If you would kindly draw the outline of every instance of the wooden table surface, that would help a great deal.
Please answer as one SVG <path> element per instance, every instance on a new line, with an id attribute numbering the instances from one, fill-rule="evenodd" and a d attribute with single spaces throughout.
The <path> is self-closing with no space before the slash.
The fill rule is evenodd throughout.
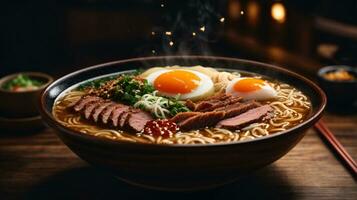
<path id="1" fill-rule="evenodd" d="M 204 197 L 208 199 L 221 199 L 225 197 L 248 199 L 266 198 L 285 199 L 357 199 L 357 183 L 316 133 L 314 129 L 310 129 L 300 143 L 291 151 L 280 160 L 252 174 L 246 176 L 236 183 L 212 190 L 202 192 L 180 193 L 161 192 L 148 190 L 131 186 L 119 181 L 112 177 L 90 166 L 75 155 L 61 142 L 51 129 L 48 128 L 34 134 L 18 136 L 4 132 L 0 133 L 0 199 L 103 199 L 107 197 L 114 197 L 121 199 L 196 199 Z M 325 113 L 324 120 L 353 157 L 357 160 L 357 115 L 347 116 L 339 116 Z"/>

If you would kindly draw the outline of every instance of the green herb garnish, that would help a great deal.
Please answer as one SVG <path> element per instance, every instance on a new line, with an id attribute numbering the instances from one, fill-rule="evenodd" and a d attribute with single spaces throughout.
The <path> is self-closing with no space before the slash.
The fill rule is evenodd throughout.
<path id="1" fill-rule="evenodd" d="M 168 100 L 170 101 L 169 103 L 168 110 L 170 111 L 170 115 L 173 116 L 174 116 L 179 113 L 182 112 L 188 112 L 191 110 L 188 108 L 182 103 L 174 99 L 175 100 Z"/>
<path id="2" fill-rule="evenodd" d="M 126 75 L 124 75 L 120 78 L 119 78 L 118 82 L 112 90 L 111 89 L 112 99 L 114 100 L 127 103 L 127 104 L 132 105 L 136 103 L 141 97 L 142 96 L 149 93 L 152 93 L 154 90 L 153 86 L 152 86 L 148 83 L 146 79 L 138 79 L 133 77 L 135 76 Z"/>
<path id="3" fill-rule="evenodd" d="M 119 76 L 109 76 L 111 77 L 107 77 L 94 80 L 85 82 L 85 83 L 79 85 L 77 89 L 77 90 L 82 91 L 86 90 L 87 89 L 96 89 L 100 87 L 105 84 L 105 83 L 118 77 Z"/>
<path id="4" fill-rule="evenodd" d="M 35 89 L 44 84 L 42 83 L 44 82 L 34 79 L 33 79 L 28 76 L 23 74 L 20 74 L 13 79 L 5 83 L 2 87 L 3 89 L 13 91 L 28 90 Z"/>
<path id="5" fill-rule="evenodd" d="M 113 77 L 108 77 L 87 82 L 79 86 L 77 90 L 87 90 L 91 94 L 123 103 L 128 105 L 132 105 L 137 108 L 148 111 L 157 118 L 165 118 L 177 115 L 177 113 L 190 111 L 183 103 L 174 98 L 159 96 L 156 95 L 157 91 L 155 91 L 154 87 L 145 79 L 140 78 L 132 74 L 128 75 L 121 75 Z"/>
<path id="6" fill-rule="evenodd" d="M 158 96 L 156 95 L 157 91 L 154 92 L 149 94 L 144 95 L 133 106 L 149 112 L 154 116 L 157 118 L 166 118 L 174 116 L 178 113 L 182 112 L 186 112 L 190 111 L 184 104 L 176 99 L 167 97 Z"/>
<path id="7" fill-rule="evenodd" d="M 86 82 L 86 83 L 80 85 L 77 89 L 82 91 L 87 89 L 91 95 L 92 94 L 108 99 L 112 99 L 112 100 L 121 102 L 128 105 L 132 105 L 136 103 L 142 95 L 149 93 L 153 93 L 154 89 L 145 79 L 138 78 L 133 75 L 120 75 L 118 76 L 108 77 Z"/>

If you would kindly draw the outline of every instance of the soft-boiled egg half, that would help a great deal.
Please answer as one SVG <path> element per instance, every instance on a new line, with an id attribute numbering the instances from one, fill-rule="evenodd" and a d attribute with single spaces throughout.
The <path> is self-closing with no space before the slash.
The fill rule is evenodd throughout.
<path id="1" fill-rule="evenodd" d="M 181 100 L 189 99 L 194 100 L 199 100 L 204 98 L 213 94 L 214 88 L 212 80 L 206 75 L 202 73 L 196 71 L 185 69 L 166 69 L 162 68 L 155 71 L 147 75 L 146 78 L 149 83 L 153 85 L 160 95 L 171 97 L 176 97 Z"/>
<path id="2" fill-rule="evenodd" d="M 263 80 L 258 78 L 248 77 L 242 77 L 240 78 L 236 78 L 234 79 L 230 82 L 229 83 L 226 88 L 226 92 L 227 94 L 231 94 L 235 96 L 239 96 L 243 98 L 245 100 L 253 100 L 251 99 L 260 100 L 265 100 L 272 99 L 276 98 L 277 94 L 277 93 L 267 82 Z"/>

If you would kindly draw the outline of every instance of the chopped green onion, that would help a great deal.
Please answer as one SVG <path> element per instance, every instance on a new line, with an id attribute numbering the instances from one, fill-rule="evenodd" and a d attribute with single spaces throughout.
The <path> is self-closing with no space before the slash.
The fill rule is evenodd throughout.
<path id="1" fill-rule="evenodd" d="M 23 90 L 37 88 L 43 84 L 43 82 L 29 77 L 29 76 L 22 74 L 20 74 L 13 79 L 5 83 L 2 87 L 3 89 L 10 90 L 15 90 L 19 88 L 25 89 Z"/>
<path id="2" fill-rule="evenodd" d="M 134 107 L 143 109 L 151 113 L 154 117 L 163 119 L 171 117 L 177 114 L 177 113 L 190 111 L 185 105 L 176 99 L 170 99 L 165 97 L 157 96 L 157 91 L 154 91 L 154 92 L 150 94 L 146 94 L 141 97 L 139 101 L 134 104 Z"/>

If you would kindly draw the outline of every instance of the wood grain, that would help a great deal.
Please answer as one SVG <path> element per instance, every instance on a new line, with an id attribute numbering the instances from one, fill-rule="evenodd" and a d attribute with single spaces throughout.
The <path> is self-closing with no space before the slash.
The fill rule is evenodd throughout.
<path id="1" fill-rule="evenodd" d="M 325 124 L 325 123 L 321 120 L 314 125 L 315 129 L 319 134 L 319 135 L 335 154 L 340 161 L 344 164 L 344 166 L 350 170 L 352 176 L 357 179 L 357 164 L 344 147 Z"/>
<path id="2" fill-rule="evenodd" d="M 213 190 L 188 193 L 172 193 L 153 191 L 134 187 L 126 184 L 90 166 L 73 154 L 57 137 L 51 129 L 46 129 L 38 133 L 29 135 L 18 133 L 17 135 L 0 132 L 0 199 L 20 199 L 24 198 L 33 199 L 101 199 L 112 197 L 123 199 L 178 199 L 199 199 L 203 198 L 210 199 L 234 198 L 251 199 L 263 198 L 286 199 L 357 199 L 357 183 L 321 140 L 313 129 L 310 129 L 305 137 L 294 149 L 281 159 L 267 167 L 245 177 L 235 183 Z M 340 116 L 328 114 L 323 118 L 325 122 L 353 157 L 357 160 L 357 116 Z"/>

